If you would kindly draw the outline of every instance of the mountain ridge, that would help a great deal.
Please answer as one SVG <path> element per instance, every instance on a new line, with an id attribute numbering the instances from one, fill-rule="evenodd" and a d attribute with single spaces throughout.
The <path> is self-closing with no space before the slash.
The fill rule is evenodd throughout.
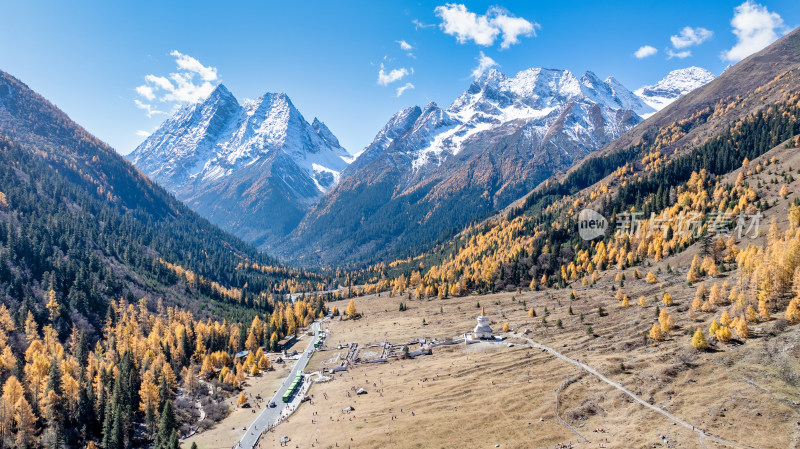
<path id="1" fill-rule="evenodd" d="M 13 76 L 0 70 L 0 169 L 0 190 L 3 200 L 0 206 L 0 272 L 0 294 L 4 302 L 23 315 L 29 311 L 38 317 L 45 316 L 46 291 L 52 290 L 61 305 L 61 318 L 52 324 L 59 332 L 78 322 L 90 335 L 100 331 L 110 301 L 122 298 L 162 298 L 167 305 L 178 305 L 201 316 L 219 313 L 231 317 L 255 313 L 254 304 L 266 309 L 272 306 L 258 299 L 258 293 L 281 295 L 289 292 L 287 278 L 322 280 L 318 277 L 292 271 L 238 238 L 220 230 L 179 201 L 108 146 L 71 120 L 67 115 Z M 241 269 L 242 262 L 274 267 L 270 274 Z"/>
<path id="2" fill-rule="evenodd" d="M 715 77 L 712 73 L 707 70 L 695 66 L 671 71 L 663 78 L 655 84 L 641 87 L 633 93 L 654 109 L 653 113 L 658 110 L 662 109 L 677 99 L 698 88 L 712 81 Z M 649 117 L 652 113 L 644 117 Z"/>
<path id="3" fill-rule="evenodd" d="M 316 116 L 309 125 L 284 93 L 268 94 L 241 103 L 221 84 L 203 102 L 181 109 L 127 157 L 201 215 L 259 248 L 299 264 L 324 265 L 341 258 L 347 242 L 359 241 L 348 262 L 360 262 L 382 257 L 374 251 L 384 252 L 390 259 L 415 245 L 425 246 L 448 236 L 468 223 L 507 206 L 553 174 L 568 167 L 629 131 L 657 110 L 610 75 L 604 81 L 590 70 L 577 77 L 568 70 L 529 68 L 509 77 L 492 68 L 476 78 L 462 94 L 444 108 L 432 102 L 424 106 L 412 106 L 395 113 L 367 146 L 353 156 L 342 149 L 337 138 Z M 457 214 L 444 213 L 449 208 L 459 209 Z"/>
<path id="4" fill-rule="evenodd" d="M 613 78 L 603 81 L 589 71 L 579 78 L 565 70 L 532 68 L 510 77 L 491 69 L 479 77 L 444 110 L 435 103 L 407 108 L 393 115 L 370 143 L 343 173 L 343 180 L 313 207 L 287 239 L 267 250 L 300 264 L 323 265 L 345 257 L 347 262 L 383 257 L 419 245 L 426 245 L 456 231 L 469 222 L 506 205 L 549 176 L 557 167 L 566 167 L 635 126 L 642 120 L 630 107 L 643 113 L 653 110 Z"/>
<path id="5" fill-rule="evenodd" d="M 184 107 L 166 121 L 128 156 L 129 160 L 195 210 L 216 224 L 248 241 L 256 244 L 278 238 L 293 229 L 308 207 L 339 182 L 341 171 L 347 167 L 350 156 L 325 124 L 316 118 L 310 125 L 285 93 L 267 93 L 257 98 L 239 103 L 226 87 L 220 83 L 203 102 Z"/>

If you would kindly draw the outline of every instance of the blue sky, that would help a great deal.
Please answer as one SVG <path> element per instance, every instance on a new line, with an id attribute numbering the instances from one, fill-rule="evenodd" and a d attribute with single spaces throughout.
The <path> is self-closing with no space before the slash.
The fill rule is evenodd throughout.
<path id="1" fill-rule="evenodd" d="M 672 1 L 564 2 L 543 1 L 450 3 L 381 1 L 229 2 L 73 2 L 3 1 L 0 34 L 0 68 L 17 77 L 68 113 L 72 118 L 122 153 L 128 153 L 168 116 L 155 112 L 148 117 L 146 108 L 167 112 L 178 105 L 195 99 L 209 87 L 222 82 L 241 100 L 272 91 L 285 91 L 309 122 L 316 116 L 323 120 L 351 153 L 363 148 L 396 110 L 433 101 L 445 107 L 468 87 L 483 54 L 484 68 L 492 64 L 509 76 L 530 67 L 567 68 L 578 76 L 588 69 L 603 77 L 614 76 L 632 90 L 657 81 L 671 70 L 696 65 L 718 74 L 731 63 L 800 24 L 800 2 L 795 0 L 753 1 Z M 172 85 L 172 92 L 157 87 L 165 80 Z M 412 84 L 398 98 L 398 88 Z M 189 81 L 180 89 L 178 78 Z"/>

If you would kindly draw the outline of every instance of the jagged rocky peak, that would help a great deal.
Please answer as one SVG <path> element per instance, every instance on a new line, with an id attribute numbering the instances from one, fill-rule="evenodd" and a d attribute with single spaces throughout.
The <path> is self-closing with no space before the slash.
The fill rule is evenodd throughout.
<path id="1" fill-rule="evenodd" d="M 239 103 L 226 87 L 219 84 L 207 98 L 196 104 L 184 107 L 166 121 L 129 155 L 129 159 L 145 173 L 216 224 L 255 244 L 282 236 L 297 222 L 308 207 L 337 184 L 351 157 L 324 123 L 318 119 L 309 124 L 285 93 L 265 93 L 257 98 Z"/>
<path id="2" fill-rule="evenodd" d="M 545 104 L 550 101 L 562 98 L 569 98 L 580 94 L 579 80 L 568 70 L 540 68 L 531 68 L 520 72 L 514 77 L 501 84 L 507 84 L 507 89 L 519 96 L 525 98 L 537 98 L 545 100 Z"/>
<path id="3" fill-rule="evenodd" d="M 185 107 L 163 123 L 161 127 L 133 151 L 129 158 L 145 172 L 166 187 L 176 193 L 182 190 L 189 180 L 205 179 L 211 181 L 234 175 L 237 171 L 258 161 L 282 153 L 294 160 L 307 177 L 314 177 L 314 172 L 324 171 L 334 174 L 334 179 L 338 179 L 338 173 L 346 167 L 348 155 L 332 132 L 317 118 L 313 125 L 307 122 L 285 93 L 268 93 L 240 104 L 225 86 L 219 84 L 206 99 L 199 103 Z M 322 192 L 327 189 L 330 183 L 323 183 Z M 193 189 L 199 188 L 194 181 Z"/>
<path id="4" fill-rule="evenodd" d="M 326 142 L 332 146 L 337 147 L 341 146 L 337 138 L 322 121 L 315 117 L 312 123 L 312 127 L 316 133 L 322 137 Z"/>

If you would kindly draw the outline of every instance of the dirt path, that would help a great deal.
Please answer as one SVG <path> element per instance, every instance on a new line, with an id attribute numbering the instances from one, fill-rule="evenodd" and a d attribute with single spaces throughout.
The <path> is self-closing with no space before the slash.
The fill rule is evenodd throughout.
<path id="1" fill-rule="evenodd" d="M 667 411 L 649 403 L 642 399 L 620 384 L 609 379 L 594 369 L 576 360 L 570 358 L 549 347 L 536 342 L 531 339 L 520 334 L 513 335 L 528 342 L 529 346 L 535 348 L 544 350 L 556 357 L 566 362 L 576 365 L 605 383 L 624 393 L 642 405 L 664 416 L 674 422 L 697 433 L 701 443 L 705 448 L 705 439 L 725 446 L 746 449 L 754 449 L 754 448 L 710 434 L 675 416 Z"/>
<path id="2" fill-rule="evenodd" d="M 209 397 L 213 397 L 214 393 L 214 389 L 213 385 L 204 381 L 198 375 L 198 381 L 200 385 L 207 388 L 208 390 Z M 206 413 L 202 405 L 202 401 L 198 399 L 196 402 L 196 405 L 199 410 L 200 415 L 197 421 L 198 424 L 204 420 L 206 416 Z"/>
<path id="3" fill-rule="evenodd" d="M 566 388 L 573 383 L 579 380 L 583 375 L 583 371 L 584 370 L 580 369 L 578 375 L 568 377 L 558 388 L 555 393 L 555 414 L 558 421 L 586 442 L 591 443 L 588 439 L 580 433 L 572 426 L 560 417 L 559 410 L 559 394 Z"/>

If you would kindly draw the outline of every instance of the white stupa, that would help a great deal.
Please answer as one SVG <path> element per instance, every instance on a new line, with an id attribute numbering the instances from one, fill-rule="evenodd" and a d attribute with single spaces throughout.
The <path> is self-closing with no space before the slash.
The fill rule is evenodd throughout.
<path id="1" fill-rule="evenodd" d="M 468 338 L 472 340 L 493 339 L 491 327 L 489 325 L 490 319 L 485 315 L 485 311 L 482 307 L 481 314 L 477 318 L 477 324 L 472 333 L 468 335 Z"/>

